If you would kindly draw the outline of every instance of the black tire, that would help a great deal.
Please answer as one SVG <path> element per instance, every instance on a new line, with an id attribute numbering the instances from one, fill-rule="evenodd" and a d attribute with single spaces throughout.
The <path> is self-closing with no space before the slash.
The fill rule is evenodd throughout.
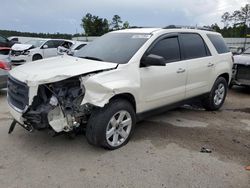
<path id="1" fill-rule="evenodd" d="M 32 61 L 36 61 L 42 59 L 42 56 L 38 54 L 36 54 L 32 57 Z"/>
<path id="2" fill-rule="evenodd" d="M 219 77 L 215 82 L 209 94 L 203 101 L 203 106 L 206 110 L 210 111 L 214 111 L 220 109 L 222 105 L 223 105 L 227 94 L 228 86 L 227 82 L 224 77 Z M 218 104 L 216 104 L 214 99 L 216 94 L 216 90 L 217 90 L 220 84 L 223 84 L 224 88 L 224 95 L 221 99 L 221 102 Z"/>
<path id="3" fill-rule="evenodd" d="M 136 121 L 136 117 L 134 109 L 130 103 L 126 100 L 122 99 L 114 99 L 109 103 L 102 108 L 97 108 L 92 111 L 90 118 L 87 125 L 86 132 L 86 136 L 87 140 L 91 145 L 104 147 L 106 149 L 112 150 L 117 149 L 127 144 L 133 132 Z M 106 138 L 106 131 L 108 126 L 110 126 L 110 121 L 113 116 L 119 112 L 120 111 L 124 111 L 128 112 L 131 118 L 132 122 L 132 126 L 130 132 L 125 140 L 122 144 L 117 146 L 113 146 L 109 144 Z"/>

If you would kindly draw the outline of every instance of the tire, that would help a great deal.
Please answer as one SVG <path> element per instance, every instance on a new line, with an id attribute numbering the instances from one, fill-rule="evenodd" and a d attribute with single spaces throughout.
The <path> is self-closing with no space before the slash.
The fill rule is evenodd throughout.
<path id="1" fill-rule="evenodd" d="M 136 121 L 135 111 L 132 106 L 127 100 L 121 99 L 115 99 L 108 104 L 101 108 L 97 108 L 93 110 L 87 125 L 86 132 L 86 136 L 87 140 L 91 145 L 104 147 L 106 149 L 112 150 L 117 149 L 127 144 L 133 132 Z"/>
<path id="2" fill-rule="evenodd" d="M 214 111 L 220 109 L 224 102 L 227 94 L 228 86 L 227 82 L 224 77 L 219 77 L 215 82 L 212 88 L 212 89 L 209 94 L 204 100 L 203 102 L 203 106 L 206 110 L 210 111 Z"/>
<path id="3" fill-rule="evenodd" d="M 32 57 L 32 61 L 36 61 L 42 59 L 42 56 L 38 54 L 36 54 Z"/>

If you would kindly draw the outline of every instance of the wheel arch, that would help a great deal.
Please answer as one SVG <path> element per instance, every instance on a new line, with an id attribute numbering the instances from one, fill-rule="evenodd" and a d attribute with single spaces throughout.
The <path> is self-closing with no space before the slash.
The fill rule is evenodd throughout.
<path id="1" fill-rule="evenodd" d="M 217 78 L 222 77 L 225 79 L 228 84 L 229 84 L 230 80 L 230 76 L 229 73 L 224 73 L 220 74 Z"/>
<path id="2" fill-rule="evenodd" d="M 115 95 L 111 98 L 110 98 L 109 102 L 116 99 L 124 99 L 128 101 L 133 107 L 135 111 L 135 114 L 137 109 L 136 106 L 136 101 L 134 96 L 130 93 L 120 93 Z"/>
<path id="3" fill-rule="evenodd" d="M 32 55 L 32 60 L 34 57 L 35 56 L 40 56 L 43 60 L 43 58 L 42 54 L 36 52 L 36 53 Z"/>

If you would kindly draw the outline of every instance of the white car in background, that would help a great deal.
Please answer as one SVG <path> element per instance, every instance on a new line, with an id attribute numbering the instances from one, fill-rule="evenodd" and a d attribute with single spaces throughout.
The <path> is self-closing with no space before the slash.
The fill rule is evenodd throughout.
<path id="1" fill-rule="evenodd" d="M 73 41 L 73 43 L 70 47 L 67 43 L 67 40 L 66 42 L 62 44 L 62 45 L 58 47 L 58 55 L 68 54 L 69 55 L 73 55 L 79 50 L 86 46 L 86 45 L 90 43 L 88 42 L 83 42 L 77 41 Z"/>
<path id="2" fill-rule="evenodd" d="M 12 46 L 10 54 L 10 57 L 12 64 L 22 64 L 26 62 L 34 61 L 46 58 L 53 57 L 58 55 L 57 50 L 57 48 L 67 41 L 71 46 L 74 42 L 72 41 L 61 39 L 34 39 L 22 44 L 16 44 Z"/>

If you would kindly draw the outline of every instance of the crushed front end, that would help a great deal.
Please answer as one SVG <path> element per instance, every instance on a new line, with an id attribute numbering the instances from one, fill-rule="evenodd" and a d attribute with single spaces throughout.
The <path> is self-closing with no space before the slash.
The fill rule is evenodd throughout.
<path id="1" fill-rule="evenodd" d="M 42 130 L 47 129 L 56 133 L 65 132 L 70 132 L 75 130 L 80 129 L 85 125 L 89 116 L 91 112 L 92 106 L 88 104 L 80 105 L 83 99 L 85 94 L 85 89 L 82 83 L 82 77 L 78 77 L 80 76 L 52 83 L 44 84 L 37 86 L 34 96 L 31 95 L 32 91 L 34 93 L 25 83 L 19 81 L 12 77 L 9 77 L 8 82 L 8 101 L 11 113 L 17 123 L 18 123 L 26 129 L 30 131 L 33 130 Z"/>

